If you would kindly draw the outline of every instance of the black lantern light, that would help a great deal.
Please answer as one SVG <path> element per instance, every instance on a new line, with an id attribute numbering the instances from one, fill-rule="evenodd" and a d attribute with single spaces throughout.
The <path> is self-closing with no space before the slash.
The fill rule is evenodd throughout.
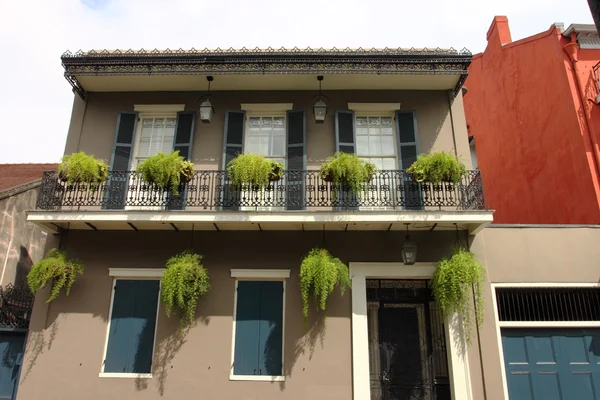
<path id="1" fill-rule="evenodd" d="M 417 245 L 415 241 L 410 240 L 410 235 L 408 229 L 410 224 L 406 224 L 407 233 L 402 249 L 402 257 L 404 265 L 412 265 L 416 262 L 417 250 Z"/>
<path id="2" fill-rule="evenodd" d="M 212 117 L 214 114 L 214 109 L 212 105 L 210 91 L 210 85 L 214 78 L 211 76 L 207 76 L 206 78 L 208 82 L 208 90 L 207 94 L 199 99 L 199 108 L 200 118 L 202 122 L 210 122 Z"/>
<path id="3" fill-rule="evenodd" d="M 327 106 L 324 100 L 328 96 L 323 95 L 321 91 L 321 85 L 323 80 L 323 76 L 316 76 L 319 83 L 319 92 L 316 96 L 312 97 L 317 99 L 313 107 L 315 121 L 320 123 L 324 122 L 327 112 Z"/>

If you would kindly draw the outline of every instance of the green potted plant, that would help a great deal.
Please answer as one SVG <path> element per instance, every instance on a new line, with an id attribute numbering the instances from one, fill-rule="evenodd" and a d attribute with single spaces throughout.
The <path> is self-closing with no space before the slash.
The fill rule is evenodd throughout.
<path id="1" fill-rule="evenodd" d="M 350 189 L 359 194 L 362 184 L 370 182 L 374 173 L 376 172 L 376 166 L 372 163 L 365 161 L 356 155 L 342 152 L 336 152 L 334 156 L 328 158 L 321 166 L 319 174 L 322 179 L 328 182 L 332 182 L 338 185 L 342 185 Z"/>
<path id="2" fill-rule="evenodd" d="M 456 312 L 460 316 L 467 342 L 470 344 L 472 323 L 471 314 L 473 301 L 475 305 L 475 322 L 479 328 L 483 323 L 484 304 L 483 289 L 486 277 L 485 267 L 478 261 L 473 253 L 463 248 L 458 248 L 451 258 L 442 258 L 435 271 L 432 282 L 433 294 L 440 307 L 443 316 L 449 316 Z"/>
<path id="3" fill-rule="evenodd" d="M 82 152 L 73 153 L 62 157 L 61 162 L 58 167 L 58 174 L 60 179 L 69 183 L 70 184 L 85 183 L 96 184 L 102 184 L 108 177 L 108 166 L 104 161 L 97 159 L 93 156 L 81 151 Z"/>
<path id="4" fill-rule="evenodd" d="M 141 174 L 144 181 L 157 186 L 162 189 L 170 189 L 174 195 L 179 195 L 179 188 L 182 183 L 187 183 L 192 179 L 194 174 L 193 163 L 184 159 L 177 150 L 172 152 L 171 154 L 159 153 L 144 160 L 137 168 L 137 172 Z"/>
<path id="5" fill-rule="evenodd" d="M 49 251 L 46 257 L 34 264 L 27 276 L 27 282 L 33 294 L 43 288 L 52 280 L 52 287 L 50 295 L 46 302 L 49 303 L 57 297 L 64 286 L 67 297 L 72 286 L 75 282 L 76 276 L 82 274 L 84 270 L 83 264 L 77 260 L 69 259 L 64 251 L 59 250 L 55 248 Z"/>
<path id="6" fill-rule="evenodd" d="M 438 184 L 443 181 L 448 182 L 458 183 L 466 173 L 466 166 L 458 158 L 451 154 L 442 151 L 438 151 L 425 155 L 419 155 L 417 160 L 408 168 L 407 172 L 412 174 L 414 180 L 418 182 L 428 182 Z"/>
<path id="7" fill-rule="evenodd" d="M 303 305 L 303 315 L 306 321 L 308 317 L 310 298 L 315 302 L 318 311 L 322 311 L 326 316 L 328 298 L 336 286 L 340 287 L 341 295 L 343 295 L 346 288 L 351 286 L 348 267 L 338 258 L 333 257 L 326 249 L 313 248 L 305 257 L 302 262 L 300 269 L 300 279 L 301 293 Z"/>
<path id="8" fill-rule="evenodd" d="M 261 155 L 248 153 L 239 155 L 228 163 L 226 168 L 228 176 L 232 184 L 239 187 L 245 184 L 250 185 L 254 187 L 261 188 L 268 186 L 269 182 L 280 180 L 283 176 L 283 164 L 275 161 L 266 159 Z"/>
<path id="9" fill-rule="evenodd" d="M 189 251 L 185 251 L 170 258 L 166 264 L 166 269 L 161 279 L 161 297 L 165 307 L 166 314 L 170 317 L 175 309 L 180 316 L 180 323 L 182 327 L 193 323 L 196 311 L 198 299 L 209 291 L 210 287 L 210 281 L 208 272 L 201 262 L 203 256 Z"/>

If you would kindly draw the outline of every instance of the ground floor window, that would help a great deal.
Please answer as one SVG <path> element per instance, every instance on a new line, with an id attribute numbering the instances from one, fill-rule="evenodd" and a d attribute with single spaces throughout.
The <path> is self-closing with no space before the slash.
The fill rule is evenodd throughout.
<path id="1" fill-rule="evenodd" d="M 113 294 L 107 342 L 103 368 L 103 373 L 147 374 L 151 373 L 160 283 L 158 279 L 115 279 L 113 287 Z"/>
<path id="2" fill-rule="evenodd" d="M 377 280 L 366 280 L 367 294 L 367 309 L 371 400 L 437 400 L 450 399 L 450 389 L 446 350 L 445 331 L 439 309 L 433 298 L 429 280 Z"/>
<path id="3" fill-rule="evenodd" d="M 284 281 L 237 280 L 236 285 L 236 308 L 235 313 L 232 379 L 238 377 L 250 379 L 263 377 L 267 378 L 283 376 L 283 329 Z"/>

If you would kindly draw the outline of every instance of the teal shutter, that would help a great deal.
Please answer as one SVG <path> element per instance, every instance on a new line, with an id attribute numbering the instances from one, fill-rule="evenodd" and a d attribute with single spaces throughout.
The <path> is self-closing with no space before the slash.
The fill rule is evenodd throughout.
<path id="1" fill-rule="evenodd" d="M 338 110 L 336 113 L 336 126 L 335 124 L 336 132 L 336 151 L 353 154 L 357 152 L 355 147 L 356 140 L 354 118 L 354 111 Z"/>
<path id="2" fill-rule="evenodd" d="M 336 151 L 352 154 L 356 154 L 356 138 L 354 112 L 345 110 L 338 110 L 336 113 L 335 125 L 336 131 Z M 359 197 L 352 190 L 340 188 L 337 204 L 338 208 L 358 210 Z"/>
<path id="3" fill-rule="evenodd" d="M 104 372 L 111 373 L 150 373 L 151 369 L 155 330 L 159 287 L 159 280 L 117 280 L 114 289 L 114 296 L 111 316 L 109 336 L 104 364 Z"/>
<path id="4" fill-rule="evenodd" d="M 287 111 L 287 153 L 286 182 L 286 210 L 300 210 L 304 209 L 305 201 L 305 180 L 306 160 L 306 124 L 304 111 Z"/>
<path id="5" fill-rule="evenodd" d="M 404 170 L 408 169 L 417 159 L 418 151 L 418 137 L 416 115 L 414 111 L 399 111 L 396 111 L 396 118 L 398 138 L 398 165 L 399 169 Z M 423 203 L 421 194 L 422 189 L 420 184 L 413 182 L 412 178 L 407 175 L 402 175 L 402 184 L 404 188 L 402 192 L 406 209 L 422 209 Z"/>
<path id="6" fill-rule="evenodd" d="M 195 130 L 195 118 L 196 112 L 177 112 L 177 120 L 175 128 L 175 134 L 173 147 L 175 151 L 179 151 L 180 156 L 184 157 L 185 160 L 192 160 L 193 143 Z M 170 196 L 168 209 L 173 210 L 181 210 L 185 208 L 185 202 L 187 191 L 187 185 L 183 183 L 179 189 L 180 196 Z"/>
<path id="7" fill-rule="evenodd" d="M 227 164 L 239 154 L 243 153 L 244 126 L 245 122 L 245 113 L 242 111 L 227 111 L 225 118 L 224 147 L 223 158 L 223 170 L 226 170 Z M 223 191 L 223 209 L 230 210 L 239 210 L 240 190 L 231 187 L 227 176 L 225 172 Z"/>
<path id="8" fill-rule="evenodd" d="M 129 175 L 127 172 L 130 168 L 135 132 L 138 116 L 136 112 L 120 112 L 117 121 L 113 151 L 110 164 L 112 173 L 107 185 L 106 196 L 106 209 L 123 209 L 125 205 L 126 197 L 128 189 Z"/>
<path id="9" fill-rule="evenodd" d="M 234 375 L 258 375 L 259 350 L 258 344 L 259 340 L 260 302 L 261 285 L 261 281 L 238 281 L 237 293 L 235 338 L 233 371 Z"/>
<path id="10" fill-rule="evenodd" d="M 259 375 L 278 376 L 282 375 L 282 356 L 283 312 L 283 281 L 264 281 L 261 287 L 260 304 L 259 347 Z"/>

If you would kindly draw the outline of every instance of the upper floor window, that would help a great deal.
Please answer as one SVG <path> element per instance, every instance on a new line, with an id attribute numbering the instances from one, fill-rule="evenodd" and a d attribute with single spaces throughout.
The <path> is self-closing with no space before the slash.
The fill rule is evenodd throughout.
<path id="1" fill-rule="evenodd" d="M 139 139 L 135 154 L 135 167 L 149 157 L 153 156 L 160 152 L 167 153 L 171 153 L 173 149 L 173 145 L 175 133 L 176 117 L 148 117 L 140 116 L 140 126 Z"/>
<path id="2" fill-rule="evenodd" d="M 258 154 L 283 163 L 286 155 L 285 147 L 286 143 L 286 131 L 285 116 L 247 116 L 248 126 L 245 147 L 245 153 L 251 153 Z"/>
<path id="3" fill-rule="evenodd" d="M 393 118 L 390 116 L 364 116 L 356 115 L 356 149 L 357 155 L 366 160 L 375 164 L 379 170 L 395 170 L 397 166 L 396 162 L 397 158 L 395 148 L 394 139 Z"/>

